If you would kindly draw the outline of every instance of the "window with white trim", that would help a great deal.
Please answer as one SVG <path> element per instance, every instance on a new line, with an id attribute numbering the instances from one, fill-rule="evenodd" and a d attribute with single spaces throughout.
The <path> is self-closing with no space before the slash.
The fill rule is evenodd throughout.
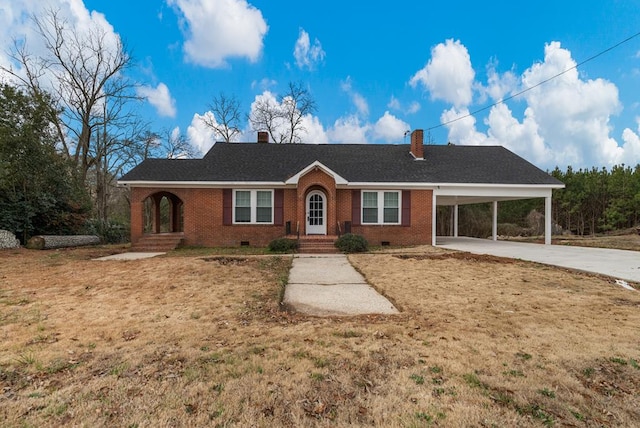
<path id="1" fill-rule="evenodd" d="M 400 224 L 401 200 L 400 191 L 362 191 L 362 224 Z"/>
<path id="2" fill-rule="evenodd" d="M 234 190 L 233 205 L 233 223 L 248 224 L 273 224 L 273 212 L 274 202 L 273 198 L 274 192 L 271 190 Z"/>

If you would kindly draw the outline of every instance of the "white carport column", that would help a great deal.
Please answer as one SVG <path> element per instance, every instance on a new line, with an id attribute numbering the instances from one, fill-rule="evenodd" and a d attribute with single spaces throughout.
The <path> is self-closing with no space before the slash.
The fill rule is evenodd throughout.
<path id="1" fill-rule="evenodd" d="M 457 205 L 454 205 L 454 237 L 458 237 L 458 233 L 459 211 L 459 205 L 455 204 Z"/>
<path id="2" fill-rule="evenodd" d="M 437 202 L 437 198 L 435 190 L 432 193 L 432 226 L 432 246 L 436 246 L 437 241 L 436 232 L 436 224 Z"/>
<path id="3" fill-rule="evenodd" d="M 552 217 L 552 197 L 548 195 L 545 199 L 545 245 L 551 245 L 552 231 L 552 221 L 551 223 Z"/>
<path id="4" fill-rule="evenodd" d="M 492 212 L 493 216 L 492 223 L 492 239 L 497 242 L 497 221 L 498 207 L 498 203 L 497 201 L 493 201 L 493 208 Z"/>

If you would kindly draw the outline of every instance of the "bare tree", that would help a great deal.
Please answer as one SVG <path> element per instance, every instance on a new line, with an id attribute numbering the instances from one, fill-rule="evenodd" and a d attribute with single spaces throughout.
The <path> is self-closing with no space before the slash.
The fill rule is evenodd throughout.
<path id="1" fill-rule="evenodd" d="M 20 80 L 31 93 L 38 94 L 50 91 L 56 103 L 50 118 L 57 131 L 63 153 L 75 161 L 84 179 L 96 161 L 93 145 L 96 139 L 96 133 L 102 131 L 106 121 L 117 119 L 113 116 L 105 117 L 105 105 L 112 103 L 123 105 L 127 101 L 136 100 L 134 84 L 123 73 L 132 66 L 132 58 L 120 38 L 110 37 L 106 30 L 95 24 L 85 32 L 81 32 L 62 17 L 58 11 L 49 8 L 42 16 L 34 16 L 33 20 L 46 50 L 45 54 L 37 57 L 29 54 L 27 47 L 16 42 L 12 54 L 12 59 L 20 64 L 24 74 L 7 67 L 1 68 Z M 125 111 L 119 106 L 118 111 Z"/>
<path id="2" fill-rule="evenodd" d="M 139 163 L 139 155 L 140 149 L 144 144 L 144 137 L 149 127 L 135 112 L 128 109 L 126 100 L 120 99 L 113 102 L 106 102 L 102 104 L 103 110 L 100 126 L 93 132 L 89 156 L 89 168 L 86 179 L 88 187 L 95 192 L 96 215 L 101 220 L 106 222 L 109 217 L 109 207 L 112 201 L 112 194 L 117 185 L 117 178 L 127 169 Z"/>
<path id="3" fill-rule="evenodd" d="M 229 96 L 222 92 L 214 97 L 212 102 L 209 106 L 209 110 L 213 113 L 213 117 L 207 114 L 201 119 L 205 125 L 212 129 L 223 141 L 229 143 L 237 135 L 241 134 L 240 126 L 241 114 L 240 107 L 240 103 L 235 96 Z"/>
<path id="4" fill-rule="evenodd" d="M 283 114 L 279 103 L 273 99 L 263 97 L 255 102 L 249 117 L 250 124 L 253 131 L 264 131 L 268 132 L 271 141 L 278 143 L 286 143 L 286 134 L 282 132 L 283 126 Z"/>
<path id="5" fill-rule="evenodd" d="M 132 57 L 120 38 L 94 22 L 87 30 L 81 30 L 65 20 L 59 10 L 49 9 L 41 15 L 32 17 L 36 31 L 44 47 L 44 53 L 37 56 L 30 53 L 26 43 L 15 42 L 11 56 L 20 69 L 0 67 L 20 81 L 25 89 L 36 96 L 50 92 L 54 102 L 49 112 L 49 118 L 57 134 L 59 148 L 63 155 L 73 160 L 84 182 L 94 199 L 97 218 L 105 222 L 108 217 L 108 209 L 117 177 L 139 159 L 140 147 L 144 146 L 144 132 L 149 126 L 138 117 L 135 109 L 140 98 L 136 96 L 134 83 L 126 77 L 126 71 L 133 66 Z"/>
<path id="6" fill-rule="evenodd" d="M 185 135 L 181 133 L 179 133 L 175 130 L 164 130 L 158 137 L 154 151 L 157 156 L 164 157 L 168 159 L 178 159 L 195 158 L 197 150 L 191 145 Z"/>
<path id="7" fill-rule="evenodd" d="M 303 123 L 304 117 L 308 115 L 313 114 L 316 110 L 316 105 L 314 100 L 310 93 L 303 83 L 299 82 L 290 82 L 288 92 L 281 97 L 275 102 L 269 98 L 264 98 L 256 102 L 249 118 L 251 126 L 254 131 L 265 131 L 269 133 L 271 140 L 277 143 L 301 143 L 303 134 L 307 131 Z"/>

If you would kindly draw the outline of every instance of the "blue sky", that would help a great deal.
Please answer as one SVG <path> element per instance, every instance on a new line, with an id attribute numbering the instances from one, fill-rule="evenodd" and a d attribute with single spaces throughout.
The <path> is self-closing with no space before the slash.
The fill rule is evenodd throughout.
<path id="1" fill-rule="evenodd" d="M 509 1 L 479 2 L 434 2 L 398 0 L 394 2 L 346 1 L 301 2 L 254 0 L 249 2 L 242 0 L 49 0 L 46 4 L 63 9 L 71 22 L 97 21 L 126 42 L 138 64 L 130 74 L 141 86 L 139 93 L 149 98 L 142 110 L 155 129 L 184 133 L 199 150 L 206 151 L 216 138 L 201 122 L 214 95 L 221 91 L 238 97 L 247 115 L 257 97 L 278 97 L 291 81 L 304 82 L 317 103 L 317 113 L 305 120 L 305 143 L 403 143 L 406 129 L 430 129 L 432 143 L 503 145 L 541 167 L 636 165 L 640 160 L 640 36 L 619 47 L 523 95 L 473 116 L 444 126 L 438 125 L 486 106 L 536 84 L 640 32 L 640 0 L 612 1 L 539 1 L 531 4 Z M 41 0 L 0 0 L 0 40 L 6 48 L 11 38 L 30 35 L 25 13 L 37 12 L 43 8 Z M 255 141 L 255 134 L 246 122 L 242 141 Z"/>

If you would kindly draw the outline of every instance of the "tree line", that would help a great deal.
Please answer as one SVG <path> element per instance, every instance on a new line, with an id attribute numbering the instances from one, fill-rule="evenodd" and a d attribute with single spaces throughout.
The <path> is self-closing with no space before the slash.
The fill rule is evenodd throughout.
<path id="1" fill-rule="evenodd" d="M 565 189 L 554 191 L 553 200 L 553 217 L 555 222 L 565 230 L 581 235 L 592 234 L 640 226 L 640 165 L 632 167 L 621 164 L 608 169 L 606 167 L 574 170 L 570 166 L 564 171 L 557 168 L 550 173 L 565 184 Z"/>

